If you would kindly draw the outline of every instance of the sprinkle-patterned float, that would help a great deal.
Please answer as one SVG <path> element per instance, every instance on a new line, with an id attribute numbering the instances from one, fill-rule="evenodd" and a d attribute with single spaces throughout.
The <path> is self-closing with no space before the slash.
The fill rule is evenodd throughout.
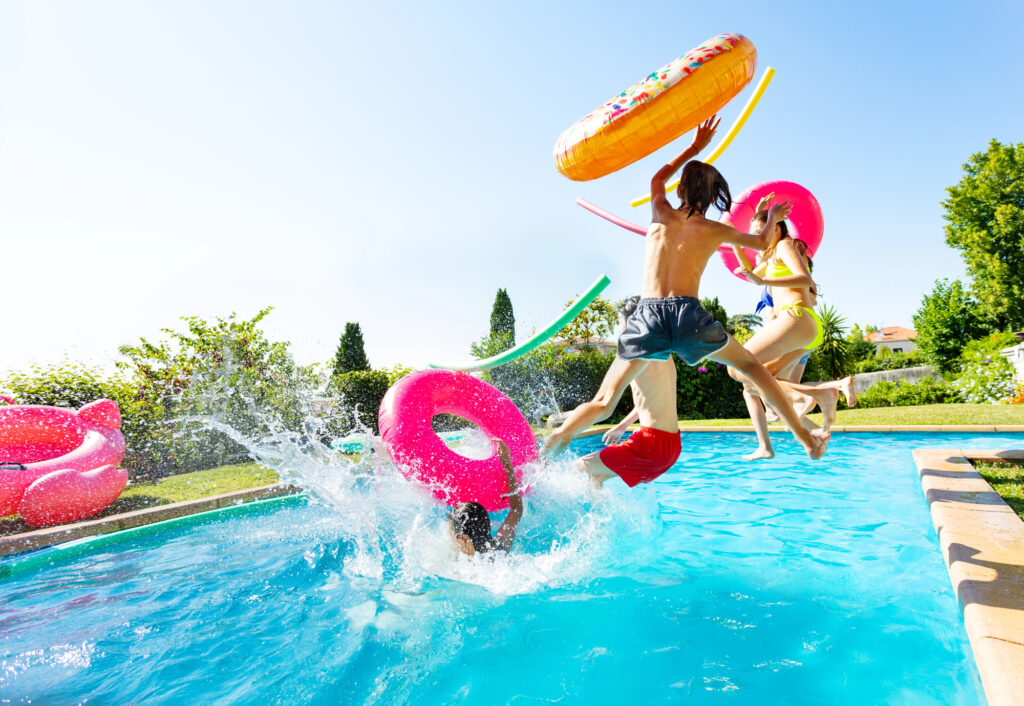
<path id="1" fill-rule="evenodd" d="M 646 156 L 695 127 L 703 120 L 720 110 L 750 82 L 755 72 L 757 53 L 751 41 L 740 34 L 723 34 L 711 39 L 641 80 L 571 126 L 559 138 L 554 147 L 554 158 L 559 171 L 569 178 L 578 181 L 595 179 L 618 170 Z"/>

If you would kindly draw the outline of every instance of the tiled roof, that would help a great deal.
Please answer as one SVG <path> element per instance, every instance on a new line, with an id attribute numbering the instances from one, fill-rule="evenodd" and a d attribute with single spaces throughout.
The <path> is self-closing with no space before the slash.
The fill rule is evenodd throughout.
<path id="1" fill-rule="evenodd" d="M 897 326 L 893 327 L 884 327 L 865 336 L 865 339 L 873 343 L 911 340 L 916 338 L 918 334 L 915 330 Z"/>

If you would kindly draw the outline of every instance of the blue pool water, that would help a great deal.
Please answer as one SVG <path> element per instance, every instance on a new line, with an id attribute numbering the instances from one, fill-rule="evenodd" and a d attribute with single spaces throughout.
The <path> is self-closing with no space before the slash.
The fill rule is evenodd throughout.
<path id="1" fill-rule="evenodd" d="M 747 464 L 738 458 L 753 447 L 750 434 L 684 434 L 681 462 L 648 488 L 630 491 L 620 484 L 595 492 L 563 463 L 529 473 L 531 488 L 517 552 L 506 559 L 473 562 L 450 554 L 440 512 L 424 495 L 385 469 L 323 468 L 308 476 L 322 500 L 150 535 L 0 581 L 0 700 L 4 703 L 239 703 L 386 704 L 497 703 L 950 704 L 984 704 L 959 612 L 908 449 L 1021 447 L 1024 435 L 904 434 L 836 434 L 825 461 L 808 463 L 790 438 L 779 436 L 776 460 Z M 597 448 L 600 441 L 590 438 L 573 445 L 576 454 Z"/>

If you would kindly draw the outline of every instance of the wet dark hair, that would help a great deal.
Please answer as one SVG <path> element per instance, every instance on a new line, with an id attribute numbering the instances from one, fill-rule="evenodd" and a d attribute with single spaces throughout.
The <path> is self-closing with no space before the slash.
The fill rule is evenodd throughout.
<path id="1" fill-rule="evenodd" d="M 488 513 L 481 504 L 474 502 L 466 502 L 455 507 L 450 514 L 449 517 L 456 535 L 463 534 L 468 536 L 475 550 L 480 553 L 487 551 L 491 548 L 491 525 Z"/>
<path id="2" fill-rule="evenodd" d="M 624 319 L 628 319 L 636 309 L 641 295 L 633 295 L 619 302 L 618 307 L 619 315 Z"/>
<path id="3" fill-rule="evenodd" d="M 711 165 L 691 159 L 683 168 L 677 193 L 688 210 L 688 216 L 698 213 L 703 216 L 712 205 L 723 214 L 730 210 L 732 205 L 732 199 L 727 182 L 718 170 Z"/>

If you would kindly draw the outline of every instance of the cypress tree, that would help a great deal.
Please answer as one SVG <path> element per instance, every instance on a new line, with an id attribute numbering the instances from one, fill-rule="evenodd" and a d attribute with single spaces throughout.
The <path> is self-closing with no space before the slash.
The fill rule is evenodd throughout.
<path id="1" fill-rule="evenodd" d="M 364 343 L 360 325 L 356 323 L 346 323 L 344 332 L 340 338 L 338 348 L 335 356 L 333 373 L 334 377 L 349 372 L 370 370 L 370 365 L 364 349 Z"/>
<path id="2" fill-rule="evenodd" d="M 500 343 L 500 350 L 506 350 L 514 346 L 515 336 L 515 318 L 511 301 L 506 290 L 502 288 L 497 291 L 492 310 L 490 320 L 490 331 L 492 340 Z"/>

